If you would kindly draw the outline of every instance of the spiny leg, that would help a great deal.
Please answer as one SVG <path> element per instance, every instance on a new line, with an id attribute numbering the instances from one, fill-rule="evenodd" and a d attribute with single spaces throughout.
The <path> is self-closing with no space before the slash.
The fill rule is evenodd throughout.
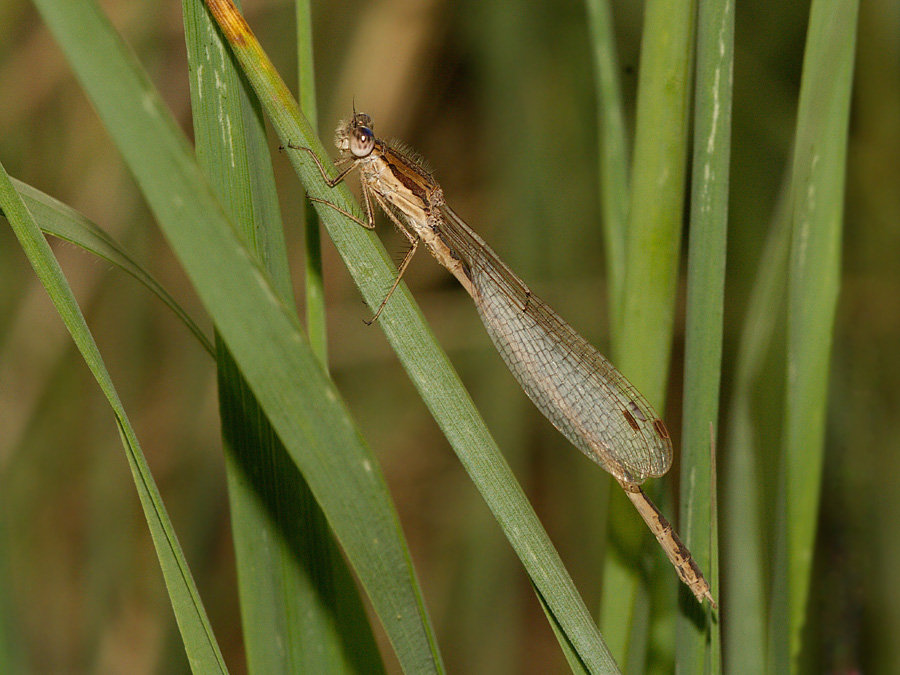
<path id="1" fill-rule="evenodd" d="M 374 217 L 372 211 L 370 202 L 366 193 L 365 185 L 363 185 L 363 193 L 366 194 L 366 206 L 367 220 L 363 221 L 348 211 L 327 200 L 307 195 L 310 201 L 320 203 L 328 206 L 345 216 L 356 222 L 367 229 L 375 230 Z M 348 167 L 340 172 L 336 178 L 332 179 L 328 177 L 325 169 L 318 157 L 311 149 L 303 146 L 297 146 L 289 143 L 287 147 L 293 149 L 306 151 L 314 161 L 320 173 L 323 180 L 329 187 L 333 188 L 345 178 L 349 172 L 356 168 L 357 162 L 355 161 Z M 349 158 L 343 158 L 335 163 L 336 166 L 341 163 L 352 160 Z"/>
<path id="2" fill-rule="evenodd" d="M 306 196 L 310 201 L 320 203 L 329 207 L 352 220 L 367 229 L 375 229 L 374 222 L 370 223 L 360 219 L 351 213 L 345 210 L 333 203 L 326 200 L 310 196 Z"/>
<path id="3" fill-rule="evenodd" d="M 365 222 L 347 211 L 326 200 L 309 196 L 310 201 L 321 203 L 330 207 L 368 229 L 375 230 L 374 213 L 371 202 L 372 194 L 383 210 L 410 242 L 410 247 L 399 267 L 397 276 L 387 295 L 379 306 L 372 319 L 366 322 L 369 326 L 376 321 L 399 284 L 405 271 L 418 247 L 419 237 L 411 232 L 376 193 L 372 193 L 363 180 L 360 181 L 367 218 Z M 329 178 L 324 167 L 316 154 L 310 148 L 303 146 L 297 146 L 289 143 L 287 147 L 307 152 L 313 160 L 319 171 L 324 182 L 332 188 L 342 181 L 357 165 L 357 161 L 353 161 L 352 165 L 341 171 L 336 178 Z"/>
<path id="4" fill-rule="evenodd" d="M 351 213 L 339 207 L 330 201 L 306 195 L 310 201 L 317 202 L 328 206 L 367 229 L 375 230 L 374 213 L 369 196 L 369 190 L 361 179 L 360 183 L 363 195 L 366 214 L 366 220 L 361 220 Z"/>
<path id="5" fill-rule="evenodd" d="M 414 254 L 417 249 L 420 239 L 417 235 L 409 231 L 406 225 L 395 215 L 384 201 L 378 194 L 373 192 L 372 194 L 379 205 L 392 221 L 395 225 L 406 237 L 410 243 L 410 247 L 399 266 L 397 275 L 385 298 L 381 303 L 372 319 L 365 322 L 368 326 L 376 321 L 399 284 L 406 269 L 411 261 Z M 367 206 L 369 206 L 368 201 L 368 192 L 364 189 L 367 199 Z"/>
<path id="6" fill-rule="evenodd" d="M 291 149 L 300 150 L 307 152 L 313 160 L 317 167 L 321 175 L 324 182 L 333 188 L 344 179 L 346 175 L 356 167 L 355 161 L 348 167 L 340 172 L 336 178 L 329 178 L 325 168 L 318 157 L 311 148 L 303 146 L 299 146 L 288 143 L 287 147 Z"/>

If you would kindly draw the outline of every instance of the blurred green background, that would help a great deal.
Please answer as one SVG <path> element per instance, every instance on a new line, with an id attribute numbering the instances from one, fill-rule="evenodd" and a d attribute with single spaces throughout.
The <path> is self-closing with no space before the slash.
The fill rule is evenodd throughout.
<path id="1" fill-rule="evenodd" d="M 313 7 L 320 132 L 326 143 L 353 103 L 373 116 L 378 135 L 400 138 L 427 157 L 451 204 L 535 290 L 603 351 L 608 349 L 598 178 L 594 87 L 584 6 L 575 0 L 547 0 L 514 6 L 500 1 L 385 0 L 378 2 L 317 2 Z M 110 411 L 7 227 L 0 227 L 0 619 L 38 672 L 186 672 L 187 664 Z M 847 175 L 842 289 L 835 331 L 817 555 L 809 615 L 807 666 L 812 672 L 900 672 L 900 587 L 892 580 L 900 562 L 900 358 L 900 5 L 890 0 L 872 0 L 861 5 Z M 370 315 L 329 243 L 324 245 L 331 370 L 362 431 L 381 457 L 451 673 L 554 672 L 566 666 L 526 576 L 378 329 L 362 324 Z M 215 365 L 169 311 L 130 278 L 72 246 L 53 241 L 148 455 L 231 671 L 242 672 L 242 654 L 215 387 Z M 198 318 L 203 312 L 83 93 L 29 2 L 9 0 L 0 5 L 0 156 L 11 174 L 80 210 L 118 239 Z M 521 393 L 485 334 L 467 295 L 427 254 L 420 254 L 405 277 L 512 465 L 590 607 L 599 593 L 602 545 L 584 530 L 604 526 L 606 479 L 566 443 Z M 737 6 L 734 111 L 722 427 L 728 410 L 733 363 L 748 296 L 789 163 L 809 4 L 766 0 Z M 187 134 L 192 129 L 180 3 L 108 1 L 103 7 L 150 73 Z M 293 4 L 247 0 L 244 14 L 287 81 L 294 86 Z M 628 111 L 634 108 L 642 8 L 633 2 L 614 3 L 622 82 Z M 285 158 L 275 160 L 299 285 L 303 193 Z M 760 421 L 782 406 L 784 344 L 775 343 L 768 361 L 773 377 L 755 391 Z M 681 337 L 677 334 L 666 418 L 679 446 Z M 400 259 L 404 242 L 382 221 L 385 244 Z M 774 447 L 780 442 L 780 426 L 759 426 L 755 433 Z M 728 435 L 718 449 L 727 464 Z M 721 620 L 727 632 L 727 596 Z"/>

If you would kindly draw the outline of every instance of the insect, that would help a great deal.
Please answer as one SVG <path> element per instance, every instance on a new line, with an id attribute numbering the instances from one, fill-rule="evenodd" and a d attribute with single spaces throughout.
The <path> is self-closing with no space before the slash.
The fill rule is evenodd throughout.
<path id="1" fill-rule="evenodd" d="M 456 277 L 473 299 L 489 336 L 521 387 L 552 424 L 574 445 L 613 476 L 618 481 L 660 543 L 681 578 L 700 602 L 705 598 L 716 607 L 707 581 L 685 545 L 639 485 L 648 478 L 661 476 L 669 470 L 673 455 L 671 439 L 664 423 L 637 389 L 599 352 L 538 297 L 445 202 L 442 189 L 422 163 L 408 152 L 375 137 L 370 116 L 354 111 L 352 118 L 338 127 L 335 142 L 342 154 L 336 166 L 348 165 L 333 179 L 309 147 L 288 146 L 309 153 L 329 187 L 334 187 L 356 168 L 359 172 L 366 217 L 362 221 L 327 201 L 319 200 L 370 229 L 375 229 L 373 201 L 383 210 L 411 245 L 399 266 L 397 277 L 371 321 L 379 317 L 421 243 Z"/>

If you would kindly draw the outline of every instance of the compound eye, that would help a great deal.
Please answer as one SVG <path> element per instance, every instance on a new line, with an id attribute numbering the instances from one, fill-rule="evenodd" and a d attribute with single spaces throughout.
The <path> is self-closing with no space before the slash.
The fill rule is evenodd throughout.
<path id="1" fill-rule="evenodd" d="M 368 127 L 358 127 L 351 132 L 349 148 L 354 156 L 360 158 L 365 157 L 371 153 L 375 144 L 375 138 L 373 133 Z"/>

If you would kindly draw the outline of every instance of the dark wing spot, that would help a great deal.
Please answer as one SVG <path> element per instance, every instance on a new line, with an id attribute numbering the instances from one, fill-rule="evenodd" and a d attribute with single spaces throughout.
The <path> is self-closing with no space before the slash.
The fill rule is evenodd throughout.
<path id="1" fill-rule="evenodd" d="M 661 419 L 657 419 L 653 421 L 653 425 L 655 430 L 660 437 L 665 440 L 668 440 L 670 437 L 667 427 Z"/>
<path id="2" fill-rule="evenodd" d="M 626 410 L 622 410 L 622 413 L 628 423 L 636 433 L 640 430 L 637 422 L 633 416 L 630 412 Z"/>

